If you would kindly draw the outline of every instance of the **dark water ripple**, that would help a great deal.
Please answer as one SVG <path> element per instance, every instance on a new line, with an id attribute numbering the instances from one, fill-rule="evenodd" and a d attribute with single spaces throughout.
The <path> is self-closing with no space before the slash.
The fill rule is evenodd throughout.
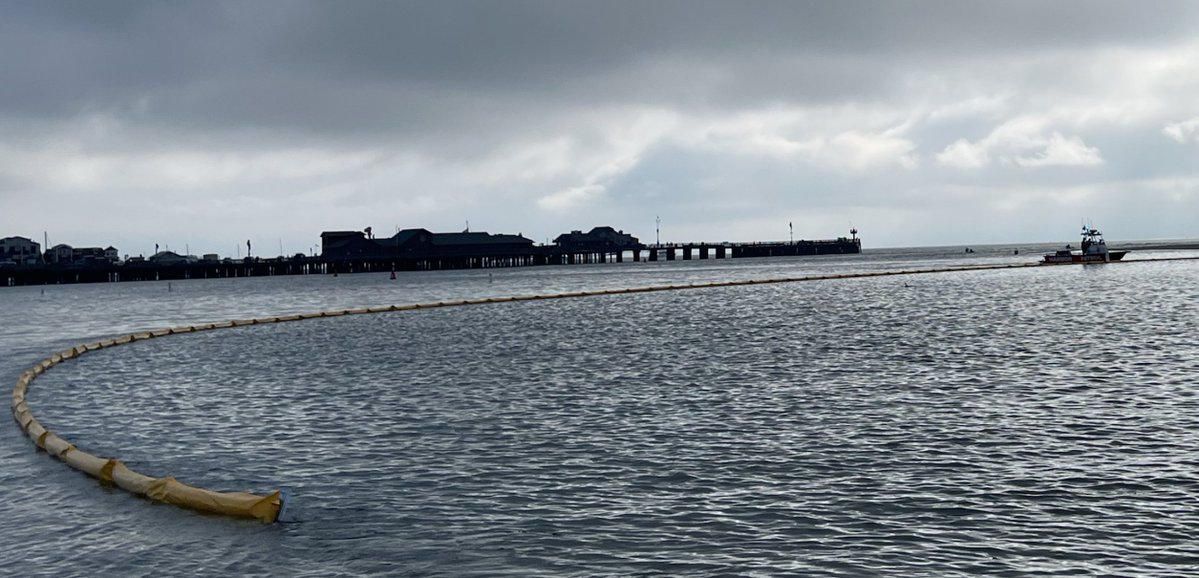
<path id="1" fill-rule="evenodd" d="M 266 490 L 285 483 L 295 496 L 292 522 L 266 527 L 161 507 L 109 490 L 6 438 L 4 456 L 50 478 L 8 506 L 22 521 L 57 511 L 29 533 L 6 530 L 7 539 L 72 545 L 72 559 L 51 556 L 30 566 L 61 571 L 82 566 L 130 575 L 259 573 L 285 575 L 757 575 L 862 576 L 1193 575 L 1199 571 L 1199 423 L 1195 382 L 1199 369 L 1196 264 L 1174 263 L 982 272 L 702 290 L 338 318 L 173 337 L 95 353 L 47 373 L 30 392 L 31 405 L 49 428 L 97 453 L 118 455 L 136 468 L 222 489 Z"/>

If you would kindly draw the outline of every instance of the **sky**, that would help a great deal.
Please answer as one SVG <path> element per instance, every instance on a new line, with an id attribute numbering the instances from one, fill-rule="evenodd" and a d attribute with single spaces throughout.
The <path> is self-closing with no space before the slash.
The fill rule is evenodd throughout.
<path id="1" fill-rule="evenodd" d="M 371 229 L 380 237 L 401 228 L 522 234 L 540 243 L 571 230 L 609 224 L 650 242 L 775 240 L 836 238 L 857 227 L 865 248 L 1073 240 L 1084 218 L 1117 239 L 1199 238 L 1199 2 L 1027 1 L 744 1 L 356 1 L 32 2 L 0 0 L 0 233 L 77 246 L 115 246 L 124 254 L 151 254 L 155 247 L 236 256 L 250 239 L 258 255 L 318 251 L 321 231 Z"/>

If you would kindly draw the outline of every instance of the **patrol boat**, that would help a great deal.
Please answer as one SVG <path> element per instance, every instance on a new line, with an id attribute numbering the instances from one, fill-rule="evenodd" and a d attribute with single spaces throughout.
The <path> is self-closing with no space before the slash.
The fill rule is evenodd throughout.
<path id="1" fill-rule="evenodd" d="M 1120 260 L 1129 252 L 1125 250 L 1113 251 L 1109 250 L 1101 233 L 1098 229 L 1084 225 L 1082 231 L 1081 250 L 1072 250 L 1068 244 L 1066 248 L 1044 256 L 1043 263 L 1049 264 L 1072 263 L 1100 263 Z"/>

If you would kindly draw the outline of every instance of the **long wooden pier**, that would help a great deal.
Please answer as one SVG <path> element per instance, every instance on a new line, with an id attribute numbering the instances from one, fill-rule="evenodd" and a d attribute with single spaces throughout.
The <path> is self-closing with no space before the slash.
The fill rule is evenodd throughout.
<path id="1" fill-rule="evenodd" d="M 490 250 L 484 246 L 470 253 L 415 255 L 387 255 L 332 259 L 321 256 L 303 256 L 162 264 L 145 261 L 118 263 L 90 264 L 85 266 L 51 265 L 0 269 L 0 286 L 136 281 L 203 279 L 373 272 L 497 268 L 554 265 L 569 265 L 624 262 L 626 257 L 635 262 L 648 261 L 825 255 L 861 253 L 861 242 L 856 236 L 852 239 L 783 241 L 777 242 L 684 242 L 572 250 L 553 245 L 533 246 L 516 252 Z"/>
<path id="2" fill-rule="evenodd" d="M 713 257 L 719 259 L 729 257 L 734 258 L 829 255 L 836 254 L 859 254 L 861 250 L 860 240 L 855 237 L 851 239 L 783 241 L 773 242 L 743 242 L 739 243 L 725 242 L 715 243 L 705 242 L 646 245 L 648 261 L 657 261 L 659 254 L 664 254 L 666 260 L 684 259 L 689 260 L 693 258 L 706 259 Z M 634 262 L 638 260 L 640 251 L 633 251 Z"/>

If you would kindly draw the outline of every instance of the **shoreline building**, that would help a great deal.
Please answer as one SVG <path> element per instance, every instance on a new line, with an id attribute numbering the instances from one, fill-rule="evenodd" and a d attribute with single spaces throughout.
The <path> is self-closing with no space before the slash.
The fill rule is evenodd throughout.
<path id="1" fill-rule="evenodd" d="M 520 235 L 494 234 L 483 232 L 435 233 L 423 228 L 401 230 L 391 237 L 375 238 L 366 231 L 326 231 L 321 234 L 322 242 L 321 261 L 346 266 L 350 270 L 380 270 L 388 267 L 396 269 L 442 269 L 533 264 L 534 257 L 538 254 L 533 241 Z"/>
<path id="2" fill-rule="evenodd" d="M 76 248 L 66 244 L 58 244 L 46 251 L 44 258 L 44 262 L 49 265 L 66 266 L 106 266 L 120 261 L 119 252 L 116 248 L 110 246 L 106 248 L 94 247 L 84 247 Z"/>
<path id="3" fill-rule="evenodd" d="M 40 244 L 28 238 L 17 236 L 0 238 L 0 265 L 21 266 L 36 266 L 43 265 L 44 261 Z"/>
<path id="4" fill-rule="evenodd" d="M 572 253 L 612 253 L 627 250 L 635 250 L 643 247 L 638 238 L 608 226 L 598 226 L 586 233 L 576 230 L 562 234 L 555 238 L 553 242 L 561 251 Z"/>

